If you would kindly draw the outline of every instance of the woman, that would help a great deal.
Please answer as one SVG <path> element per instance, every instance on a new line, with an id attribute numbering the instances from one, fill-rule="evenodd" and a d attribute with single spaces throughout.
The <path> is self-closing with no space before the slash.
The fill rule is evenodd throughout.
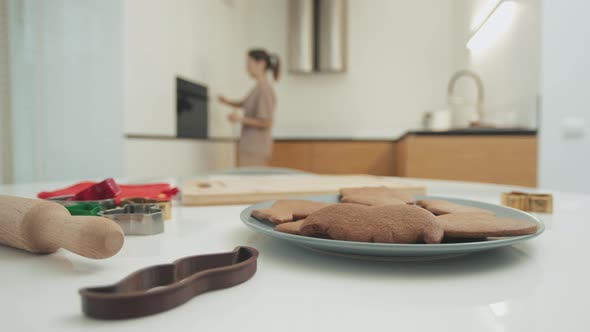
<path id="1" fill-rule="evenodd" d="M 240 101 L 232 101 L 220 95 L 218 99 L 222 103 L 235 108 L 243 108 L 245 114 L 241 116 L 234 112 L 227 117 L 230 122 L 239 122 L 242 126 L 242 132 L 238 147 L 238 166 L 242 167 L 263 166 L 269 165 L 271 159 L 273 142 L 272 133 L 273 117 L 276 105 L 276 99 L 274 90 L 267 76 L 267 72 L 271 71 L 275 82 L 279 77 L 279 58 L 262 49 L 252 49 L 247 54 L 247 70 L 250 76 L 256 80 L 256 85 L 245 99 Z"/>

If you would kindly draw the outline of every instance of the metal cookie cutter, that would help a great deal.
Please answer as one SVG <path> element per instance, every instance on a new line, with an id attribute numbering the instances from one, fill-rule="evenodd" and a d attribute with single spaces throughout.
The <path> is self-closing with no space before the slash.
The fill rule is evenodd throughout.
<path id="1" fill-rule="evenodd" d="M 252 247 L 239 246 L 230 252 L 192 256 L 179 259 L 170 264 L 152 266 L 136 271 L 117 283 L 109 286 L 85 288 L 78 291 L 82 298 L 82 311 L 88 316 L 101 319 L 119 319 L 132 318 L 150 315 L 174 308 L 205 292 L 230 287 L 247 281 L 256 273 L 257 265 L 258 251 Z"/>
<path id="2" fill-rule="evenodd" d="M 149 198 L 137 197 L 132 198 L 128 198 L 121 200 L 120 204 L 121 206 L 132 205 L 139 205 L 156 206 L 163 210 L 164 220 L 171 220 L 171 205 L 172 207 L 171 201 L 158 200 Z"/>
<path id="3" fill-rule="evenodd" d="M 121 226 L 125 235 L 152 235 L 164 232 L 164 227 L 163 214 L 161 209 L 155 206 L 137 205 L 127 205 L 123 207 L 112 209 L 100 212 L 98 215 L 111 219 Z"/>

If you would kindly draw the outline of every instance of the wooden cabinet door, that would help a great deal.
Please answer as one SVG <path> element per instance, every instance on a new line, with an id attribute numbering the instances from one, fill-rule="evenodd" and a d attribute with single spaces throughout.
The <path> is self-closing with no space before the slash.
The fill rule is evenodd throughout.
<path id="1" fill-rule="evenodd" d="M 273 153 L 271 162 L 271 166 L 278 167 L 282 167 L 296 169 L 309 172 L 312 172 L 312 145 L 311 147 L 312 142 L 304 141 L 276 141 L 273 146 Z"/>
<path id="2" fill-rule="evenodd" d="M 409 177 L 455 180 L 528 186 L 535 187 L 537 182 L 537 136 L 477 136 L 410 136 L 398 143 L 396 151 L 399 158 L 397 165 L 397 175 Z"/>
<path id="3" fill-rule="evenodd" d="M 277 141 L 274 146 L 271 165 L 277 167 L 287 167 L 322 174 L 360 174 L 383 175 L 393 175 L 394 146 L 392 142 L 380 141 Z"/>
<path id="4" fill-rule="evenodd" d="M 392 142 L 368 141 L 339 141 L 329 142 L 325 141 L 323 142 L 314 142 L 312 152 L 312 168 L 315 173 L 324 174 L 360 174 L 383 175 L 393 175 L 393 161 L 394 155 Z"/>

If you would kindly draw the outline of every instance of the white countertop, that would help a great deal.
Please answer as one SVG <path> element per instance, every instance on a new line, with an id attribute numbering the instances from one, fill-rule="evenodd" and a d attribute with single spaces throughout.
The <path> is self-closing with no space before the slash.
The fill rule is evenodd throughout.
<path id="1" fill-rule="evenodd" d="M 555 193 L 555 213 L 541 216 L 547 227 L 546 232 L 536 239 L 515 246 L 447 260 L 414 262 L 390 262 L 364 261 L 330 256 L 303 249 L 254 232 L 242 224 L 238 214 L 245 206 L 199 207 L 174 207 L 172 221 L 167 221 L 165 234 L 145 237 L 128 237 L 122 251 L 112 258 L 100 261 L 87 259 L 62 250 L 52 255 L 38 256 L 6 247 L 0 247 L 0 279 L 3 283 L 0 304 L 1 331 L 92 331 L 102 329 L 110 331 L 439 331 L 588 331 L 590 324 L 590 277 L 588 239 L 590 224 L 585 211 L 590 204 L 590 195 Z M 236 245 L 248 245 L 260 250 L 257 274 L 247 282 L 232 288 L 204 294 L 170 311 L 144 318 L 121 321 L 104 321 L 89 319 L 82 315 L 78 290 L 82 287 L 112 284 L 135 270 L 151 265 L 170 262 L 183 256 L 232 250 Z M 430 194 L 458 197 L 498 203 L 500 193 L 514 188 L 502 186 L 424 180 Z M 55 188 L 58 183 L 0 186 L 0 193 L 33 197 L 37 191 Z"/>

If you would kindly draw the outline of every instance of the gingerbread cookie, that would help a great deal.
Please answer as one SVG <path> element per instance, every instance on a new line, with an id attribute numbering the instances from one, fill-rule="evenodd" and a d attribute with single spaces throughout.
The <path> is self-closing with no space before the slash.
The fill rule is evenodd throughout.
<path id="1" fill-rule="evenodd" d="M 345 203 L 353 203 L 372 206 L 391 204 L 414 204 L 415 202 L 413 196 L 395 189 L 383 186 L 379 187 L 370 187 L 348 188 L 342 188 L 340 191 L 341 201 Z"/>
<path id="2" fill-rule="evenodd" d="M 260 220 L 266 220 L 276 224 L 295 221 L 305 218 L 313 212 L 331 204 L 328 203 L 303 200 L 278 200 L 273 204 L 271 208 L 252 211 L 252 216 Z"/>
<path id="3" fill-rule="evenodd" d="M 491 211 L 484 209 L 468 206 L 458 204 L 443 200 L 420 200 L 415 203 L 420 206 L 421 206 L 431 212 L 435 215 L 442 215 L 452 213 L 474 213 L 487 214 L 492 216 L 496 214 Z"/>
<path id="4" fill-rule="evenodd" d="M 502 237 L 509 236 L 515 236 L 533 234 L 537 232 L 538 227 L 537 223 L 531 221 L 506 218 L 498 218 L 490 214 L 474 213 L 455 213 L 447 214 L 436 217 L 436 219 L 444 229 L 445 237 L 460 238 Z"/>
<path id="5" fill-rule="evenodd" d="M 313 213 L 303 221 L 300 230 L 300 235 L 316 237 L 326 237 L 336 240 L 383 243 L 415 243 L 419 242 L 432 243 L 440 243 L 443 237 L 443 230 L 431 213 L 417 206 L 404 204 L 373 206 L 345 203 L 328 206 Z"/>
<path id="6" fill-rule="evenodd" d="M 304 219 L 296 221 L 283 223 L 278 225 L 273 229 L 276 231 L 297 235 L 300 235 L 300 228 L 303 223 L 306 220 Z"/>

